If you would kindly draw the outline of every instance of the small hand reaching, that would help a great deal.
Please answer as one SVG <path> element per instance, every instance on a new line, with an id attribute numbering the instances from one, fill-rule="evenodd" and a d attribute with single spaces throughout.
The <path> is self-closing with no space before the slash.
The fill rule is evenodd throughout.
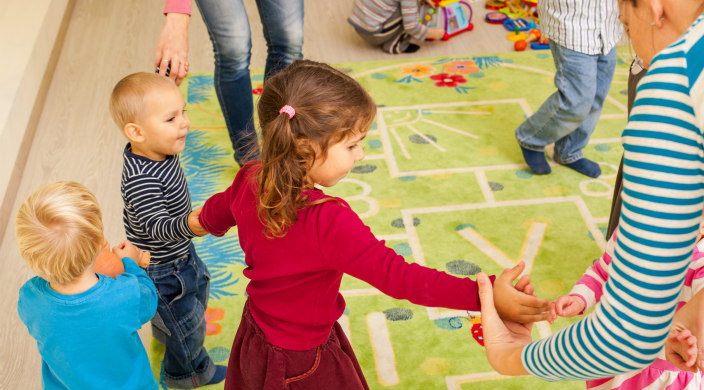
<path id="1" fill-rule="evenodd" d="M 203 236 L 209 233 L 202 226 L 199 221 L 199 216 L 202 210 L 202 206 L 193 210 L 188 216 L 187 222 L 189 227 L 192 231 L 192 232 L 198 236 Z"/>
<path id="2" fill-rule="evenodd" d="M 675 323 L 671 329 L 665 345 L 666 356 L 667 360 L 679 368 L 688 371 L 697 372 L 697 368 L 695 365 L 697 357 L 697 338 L 693 335 L 689 329 L 683 329 Z"/>
<path id="3" fill-rule="evenodd" d="M 550 314 L 548 321 L 552 324 L 557 317 L 557 316 L 566 317 L 572 317 L 583 312 L 586 306 L 586 304 L 582 298 L 574 295 L 564 295 L 557 298 L 551 306 Z"/>
<path id="4" fill-rule="evenodd" d="M 521 262 L 515 267 L 511 269 L 505 269 L 499 277 L 494 281 L 493 300 L 495 302 L 496 310 L 502 319 L 522 323 L 529 323 L 548 319 L 550 312 L 550 301 L 533 295 L 534 288 L 530 283 L 530 277 L 525 275 L 519 279 L 515 286 L 511 284 L 521 273 L 525 267 L 525 263 Z"/>
<path id="5" fill-rule="evenodd" d="M 147 251 L 143 251 L 135 246 L 129 241 L 125 240 L 113 248 L 112 252 L 120 258 L 128 257 L 134 260 L 142 268 L 147 268 L 150 262 L 151 254 Z"/>

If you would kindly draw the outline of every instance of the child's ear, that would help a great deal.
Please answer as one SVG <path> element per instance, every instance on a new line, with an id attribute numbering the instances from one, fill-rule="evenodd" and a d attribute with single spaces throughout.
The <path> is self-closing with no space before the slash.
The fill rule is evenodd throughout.
<path id="1" fill-rule="evenodd" d="M 144 142 L 144 136 L 142 130 L 140 126 L 134 123 L 128 123 L 123 127 L 123 131 L 126 137 L 132 142 Z"/>
<path id="2" fill-rule="evenodd" d="M 660 0 L 649 0 L 648 2 L 650 10 L 653 20 L 653 25 L 658 28 L 661 28 L 664 20 L 664 11 L 663 6 Z"/>

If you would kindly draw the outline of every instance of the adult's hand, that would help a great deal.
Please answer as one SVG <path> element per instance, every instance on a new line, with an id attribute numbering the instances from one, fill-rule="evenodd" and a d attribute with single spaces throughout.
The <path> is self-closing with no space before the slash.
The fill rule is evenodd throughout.
<path id="1" fill-rule="evenodd" d="M 170 65 L 170 72 L 168 77 L 172 78 L 178 86 L 186 76 L 189 70 L 188 57 L 188 26 L 190 15 L 178 13 L 167 13 L 164 25 L 160 34 L 158 45 L 154 61 L 154 66 L 159 68 L 159 75 L 165 75 L 167 67 Z"/>
<path id="2" fill-rule="evenodd" d="M 501 374 L 515 376 L 528 374 L 521 362 L 521 354 L 524 346 L 532 341 L 531 335 L 532 323 L 522 324 L 506 320 L 501 320 L 494 306 L 493 289 L 490 281 L 486 274 L 480 271 L 477 275 L 481 305 L 481 316 L 485 349 L 489 362 L 494 369 Z"/>

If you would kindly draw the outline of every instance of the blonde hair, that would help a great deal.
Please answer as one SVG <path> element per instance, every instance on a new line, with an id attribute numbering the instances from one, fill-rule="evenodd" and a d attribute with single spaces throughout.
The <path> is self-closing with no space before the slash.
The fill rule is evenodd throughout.
<path id="1" fill-rule="evenodd" d="M 78 183 L 66 181 L 47 185 L 39 189 L 29 196 L 19 208 L 15 222 L 15 230 L 20 253 L 30 267 L 36 274 L 50 282 L 61 284 L 68 283 L 85 271 L 98 255 L 104 239 L 102 217 L 96 198 L 86 187 Z"/>
<path id="2" fill-rule="evenodd" d="M 289 66 L 265 82 L 257 107 L 262 133 L 261 159 L 262 163 L 258 176 L 259 190 L 259 216 L 265 226 L 265 234 L 270 237 L 279 237 L 285 235 L 287 228 L 297 221 L 297 211 L 309 204 L 302 194 L 303 188 L 310 185 L 307 181 L 307 175 L 316 159 L 325 160 L 329 146 L 355 134 L 365 133 L 371 125 L 376 114 L 376 105 L 364 88 L 352 78 L 326 64 L 307 60 L 296 60 Z M 289 118 L 289 114 L 280 111 L 285 104 L 295 109 L 295 114 Z M 316 155 L 316 148 L 321 152 Z"/>
<path id="3" fill-rule="evenodd" d="M 109 107 L 111 115 L 113 119 L 120 129 L 123 129 L 126 124 L 134 122 L 138 120 L 142 113 L 144 105 L 144 99 L 148 92 L 158 88 L 178 88 L 171 78 L 152 73 L 138 72 L 129 75 L 120 80 L 113 89 L 110 99 Z"/>

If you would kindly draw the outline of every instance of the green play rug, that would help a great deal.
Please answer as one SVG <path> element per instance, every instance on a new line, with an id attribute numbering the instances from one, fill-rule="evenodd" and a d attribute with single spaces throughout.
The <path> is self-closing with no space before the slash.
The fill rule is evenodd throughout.
<path id="1" fill-rule="evenodd" d="M 493 55 L 339 64 L 335 65 L 366 87 L 379 107 L 377 119 L 364 142 L 366 160 L 359 162 L 345 180 L 325 192 L 346 198 L 375 234 L 409 262 L 415 262 L 460 276 L 471 276 L 480 270 L 493 275 L 523 259 L 528 264 L 537 295 L 551 299 L 568 292 L 603 247 L 613 185 L 622 149 L 619 136 L 626 121 L 627 49 L 622 56 L 600 122 L 584 152 L 587 157 L 600 163 L 604 174 L 594 180 L 557 164 L 550 175 L 534 176 L 524 163 L 513 130 L 553 92 L 554 65 L 548 50 Z M 496 374 L 486 360 L 483 348 L 473 337 L 480 321 L 480 314 L 422 307 L 387 297 L 364 282 L 345 276 L 341 289 L 348 305 L 339 323 L 346 329 L 371 389 L 584 389 L 584 382 L 547 383 L 531 377 L 509 378 Z M 195 74 L 181 84 L 192 126 L 181 161 L 188 180 L 194 206 L 201 206 L 209 196 L 230 186 L 236 172 L 230 142 L 213 88 L 213 74 Z M 226 364 L 245 300 L 244 256 L 238 244 L 236 228 L 223 238 L 208 236 L 194 240 L 198 252 L 212 273 L 205 345 L 216 364 Z M 164 346 L 153 340 L 150 354 L 154 371 L 165 389 L 161 367 Z M 561 319 L 554 325 L 536 324 L 534 338 L 547 335 L 572 321 Z M 261 93 L 262 71 L 253 72 L 254 95 Z"/>

